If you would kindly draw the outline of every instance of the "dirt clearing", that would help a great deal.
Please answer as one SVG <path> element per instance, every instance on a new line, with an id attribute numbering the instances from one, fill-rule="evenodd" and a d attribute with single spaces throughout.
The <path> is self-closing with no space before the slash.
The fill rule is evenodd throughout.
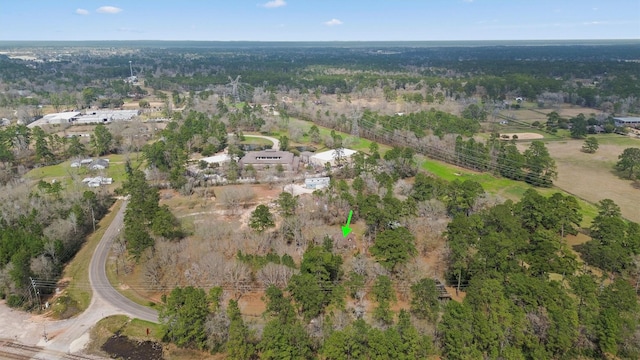
<path id="1" fill-rule="evenodd" d="M 509 137 L 507 138 L 512 139 L 514 135 L 517 136 L 518 141 L 519 140 L 530 140 L 543 139 L 544 137 L 543 135 L 535 133 L 530 133 L 525 132 L 521 133 L 508 133 L 500 134 L 500 138 Z"/>

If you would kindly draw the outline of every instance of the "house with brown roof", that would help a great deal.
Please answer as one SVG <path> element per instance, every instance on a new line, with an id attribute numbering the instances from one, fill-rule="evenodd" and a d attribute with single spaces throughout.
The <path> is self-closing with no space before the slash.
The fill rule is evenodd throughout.
<path id="1" fill-rule="evenodd" d="M 286 151 L 280 151 L 272 149 L 266 149 L 268 150 L 247 152 L 244 157 L 240 161 L 240 165 L 243 167 L 251 164 L 256 170 L 260 170 L 274 167 L 278 165 L 282 165 L 286 171 L 291 171 L 297 168 L 299 158 L 295 157 L 293 153 Z"/>

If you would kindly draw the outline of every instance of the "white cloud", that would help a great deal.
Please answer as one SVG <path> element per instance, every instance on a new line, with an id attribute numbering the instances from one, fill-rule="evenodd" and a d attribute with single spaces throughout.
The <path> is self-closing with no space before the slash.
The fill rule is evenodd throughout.
<path id="1" fill-rule="evenodd" d="M 83 9 L 79 8 L 75 10 L 75 13 L 79 15 L 88 15 L 89 13 L 89 11 L 85 9 Z"/>
<path id="2" fill-rule="evenodd" d="M 471 3 L 475 0 L 462 0 L 467 3 Z"/>
<path id="3" fill-rule="evenodd" d="M 269 8 L 276 8 L 286 6 L 286 1 L 282 0 L 271 0 L 273 1 L 269 1 L 263 4 L 262 7 Z"/>
<path id="4" fill-rule="evenodd" d="M 112 6 L 102 6 L 95 11 L 99 13 L 110 14 L 116 14 L 121 12 L 124 11 L 120 8 Z"/>
<path id="5" fill-rule="evenodd" d="M 323 23 L 327 26 L 332 26 L 341 25 L 344 23 L 341 20 L 333 18 L 333 19 L 330 20 Z"/>

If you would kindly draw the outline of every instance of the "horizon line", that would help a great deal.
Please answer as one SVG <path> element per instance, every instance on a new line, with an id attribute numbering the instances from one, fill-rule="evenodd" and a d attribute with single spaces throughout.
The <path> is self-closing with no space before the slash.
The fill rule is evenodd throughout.
<path id="1" fill-rule="evenodd" d="M 163 39 L 85 39 L 81 40 L 57 39 L 56 40 L 46 39 L 12 40 L 0 39 L 0 43 L 5 42 L 126 42 L 147 41 L 170 42 L 262 42 L 266 43 L 283 42 L 474 42 L 497 41 L 640 41 L 640 38 L 603 38 L 595 39 L 573 38 L 568 38 L 564 39 L 477 39 L 461 39 L 439 40 L 210 40 L 176 39 L 171 40 Z"/>

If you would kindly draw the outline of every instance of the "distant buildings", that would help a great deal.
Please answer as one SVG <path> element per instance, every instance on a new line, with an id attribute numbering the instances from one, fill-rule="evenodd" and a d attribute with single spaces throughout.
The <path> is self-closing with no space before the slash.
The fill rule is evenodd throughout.
<path id="1" fill-rule="evenodd" d="M 87 124 L 108 123 L 120 121 L 131 121 L 135 117 L 139 115 L 139 110 L 95 110 L 88 113 L 75 119 L 75 124 Z"/>
<path id="2" fill-rule="evenodd" d="M 27 125 L 30 128 L 44 125 L 73 124 L 87 124 L 108 123 L 120 121 L 130 121 L 139 114 L 139 110 L 97 110 L 93 111 L 89 111 L 84 114 L 80 112 L 65 112 L 49 114 Z"/>
<path id="3" fill-rule="evenodd" d="M 60 113 L 55 113 L 46 115 L 40 119 L 37 120 L 27 125 L 27 127 L 32 128 L 38 126 L 49 124 L 64 124 L 73 122 L 75 118 L 77 118 L 82 113 L 78 112 L 64 112 Z"/>
<path id="4" fill-rule="evenodd" d="M 75 160 L 70 163 L 70 167 L 75 168 L 79 168 L 83 166 L 87 166 L 91 170 L 103 170 L 109 167 L 109 159 L 97 159 L 87 158 L 80 160 Z"/>

